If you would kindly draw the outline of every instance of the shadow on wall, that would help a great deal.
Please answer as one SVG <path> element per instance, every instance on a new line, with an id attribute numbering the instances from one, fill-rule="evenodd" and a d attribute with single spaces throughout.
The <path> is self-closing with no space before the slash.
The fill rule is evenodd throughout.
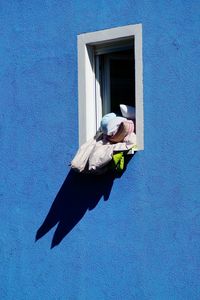
<path id="1" fill-rule="evenodd" d="M 51 248 L 52 248 L 59 244 L 62 240 L 75 226 L 82 218 L 85 214 L 87 210 L 91 210 L 95 208 L 102 196 L 103 196 L 106 201 L 109 197 L 113 182 L 116 177 L 113 173 L 104 174 L 104 175 L 95 176 L 76 173 L 72 170 L 70 170 L 51 207 L 43 223 L 36 233 L 36 241 L 42 237 L 58 223 L 57 227 L 52 240 Z"/>
<path id="2" fill-rule="evenodd" d="M 52 248 L 58 245 L 62 240 L 76 225 L 82 218 L 85 214 L 87 210 L 91 210 L 95 208 L 103 195 L 105 201 L 108 200 L 112 187 L 114 179 L 121 177 L 124 172 L 126 167 L 122 173 L 118 173 L 111 171 L 102 175 L 88 175 L 80 173 L 76 173 L 71 169 L 68 174 L 55 199 L 43 223 L 37 231 L 35 240 L 37 241 L 42 237 L 58 223 L 58 225 L 53 236 L 51 247 Z M 125 167 L 131 159 L 132 155 L 128 155 L 125 159 Z"/>

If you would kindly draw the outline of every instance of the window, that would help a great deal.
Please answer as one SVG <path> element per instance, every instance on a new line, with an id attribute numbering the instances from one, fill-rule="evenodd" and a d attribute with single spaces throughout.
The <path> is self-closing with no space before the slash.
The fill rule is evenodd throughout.
<path id="1" fill-rule="evenodd" d="M 95 95 L 96 99 L 95 100 L 97 108 L 96 111 L 96 126 L 98 129 L 102 116 L 110 112 L 115 112 L 116 114 L 120 114 L 120 104 L 126 104 L 135 107 L 135 94 L 134 87 L 135 89 L 134 55 L 133 38 L 123 41 L 115 42 L 108 44 L 103 44 L 95 46 L 94 50 L 95 66 L 95 80 L 96 78 Z"/>
<path id="2" fill-rule="evenodd" d="M 119 113 L 119 104 L 125 104 L 136 107 L 136 124 L 137 150 L 143 150 L 143 94 L 142 71 L 142 24 L 137 24 L 109 29 L 95 32 L 82 34 L 78 36 L 78 82 L 79 104 L 79 143 L 80 145 L 93 136 L 99 127 L 102 116 L 107 113 L 111 112 Z"/>

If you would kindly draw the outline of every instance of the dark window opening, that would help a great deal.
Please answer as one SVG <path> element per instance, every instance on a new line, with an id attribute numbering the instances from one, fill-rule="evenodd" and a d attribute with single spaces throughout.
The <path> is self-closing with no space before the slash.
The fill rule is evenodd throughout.
<path id="1" fill-rule="evenodd" d="M 102 103 L 102 116 L 110 112 L 114 112 L 118 115 L 120 115 L 120 109 L 119 105 L 122 104 L 130 105 L 135 107 L 135 69 L 134 50 L 133 39 L 128 43 L 130 44 L 125 46 L 121 45 L 120 49 L 109 49 L 108 53 L 103 53 L 96 56 L 96 68 L 98 68 L 98 74 L 97 79 L 100 85 L 100 95 Z"/>

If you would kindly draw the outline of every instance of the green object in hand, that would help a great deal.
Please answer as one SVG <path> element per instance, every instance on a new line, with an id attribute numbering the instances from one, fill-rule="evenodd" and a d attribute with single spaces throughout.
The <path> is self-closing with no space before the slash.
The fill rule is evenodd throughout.
<path id="1" fill-rule="evenodd" d="M 120 153 L 113 154 L 113 160 L 115 168 L 117 171 L 123 171 L 124 169 L 124 153 L 122 152 L 118 152 Z"/>

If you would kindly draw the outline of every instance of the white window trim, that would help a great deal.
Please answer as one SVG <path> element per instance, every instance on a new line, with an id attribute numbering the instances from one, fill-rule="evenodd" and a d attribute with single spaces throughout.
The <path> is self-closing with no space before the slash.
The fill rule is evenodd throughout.
<path id="1" fill-rule="evenodd" d="M 94 46 L 102 43 L 115 41 L 127 38 L 134 37 L 135 65 L 135 94 L 136 118 L 137 150 L 143 150 L 144 148 L 143 102 L 143 75 L 142 52 L 142 24 L 137 24 L 135 25 L 131 25 L 109 29 L 88 33 L 78 35 L 78 80 L 79 126 L 79 145 L 81 145 L 90 138 L 93 137 L 96 131 L 97 117 L 96 109 L 98 109 L 98 103 L 96 103 L 96 98 L 95 94 L 96 88 L 96 82 L 94 68 L 95 61 L 94 52 Z"/>

